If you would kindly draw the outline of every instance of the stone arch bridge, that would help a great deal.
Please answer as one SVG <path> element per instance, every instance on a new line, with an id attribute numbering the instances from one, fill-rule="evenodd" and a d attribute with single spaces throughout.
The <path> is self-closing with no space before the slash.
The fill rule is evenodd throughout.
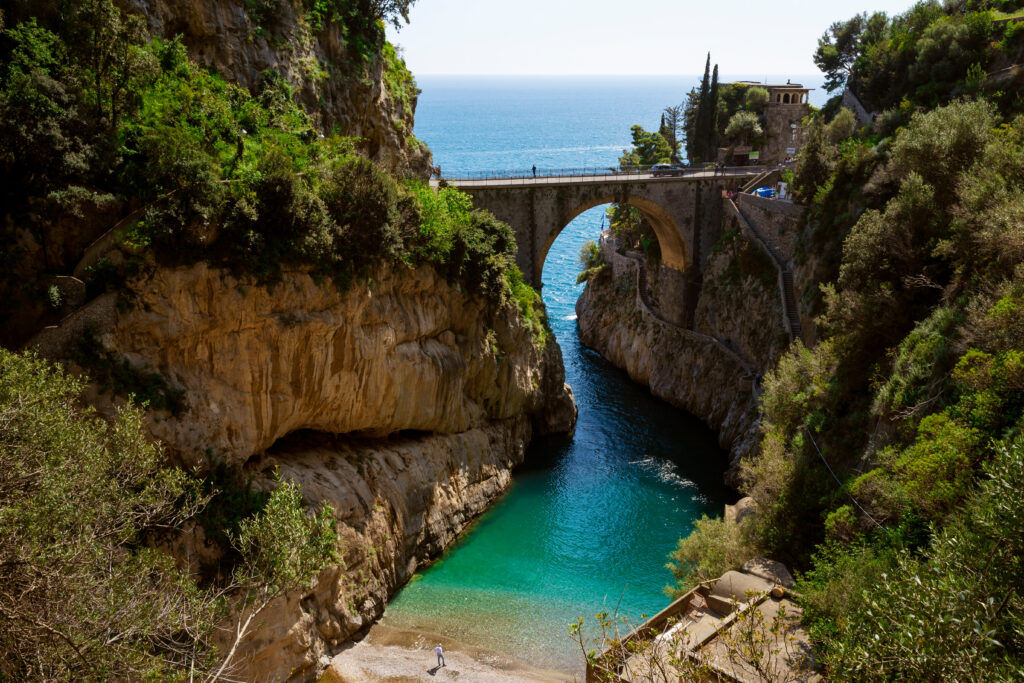
<path id="1" fill-rule="evenodd" d="M 697 279 L 707 250 L 717 241 L 722 190 L 737 188 L 762 173 L 764 169 L 753 167 L 739 167 L 714 170 L 689 170 L 680 175 L 662 176 L 649 173 L 512 178 L 456 179 L 446 181 L 472 196 L 476 207 L 488 210 L 513 228 L 518 244 L 517 263 L 529 283 L 539 289 L 545 259 L 552 244 L 562 230 L 576 217 L 588 209 L 607 203 L 626 203 L 639 209 L 655 229 L 661 250 L 663 270 L 683 279 Z"/>

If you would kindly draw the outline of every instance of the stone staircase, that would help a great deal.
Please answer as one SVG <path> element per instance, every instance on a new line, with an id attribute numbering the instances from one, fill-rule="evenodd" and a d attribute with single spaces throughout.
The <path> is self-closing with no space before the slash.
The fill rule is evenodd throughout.
<path id="1" fill-rule="evenodd" d="M 774 168 L 762 172 L 743 185 L 740 192 L 744 194 L 747 194 L 760 187 L 773 185 L 781 178 L 782 174 L 778 168 Z"/>
<path id="2" fill-rule="evenodd" d="M 762 185 L 762 181 L 770 175 L 771 171 L 763 171 L 741 187 L 740 192 L 743 193 L 748 193 Z"/>

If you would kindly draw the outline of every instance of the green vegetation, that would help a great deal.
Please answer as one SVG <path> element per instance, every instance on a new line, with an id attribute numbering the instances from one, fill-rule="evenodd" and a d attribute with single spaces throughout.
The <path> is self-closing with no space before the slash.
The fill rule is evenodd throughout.
<path id="1" fill-rule="evenodd" d="M 770 100 L 769 91 L 765 88 L 755 86 L 747 89 L 745 97 L 745 104 L 748 109 L 754 112 L 761 112 L 768 104 Z"/>
<path id="2" fill-rule="evenodd" d="M 587 240 L 581 248 L 579 256 L 579 261 L 582 269 L 577 278 L 577 284 L 591 280 L 607 268 L 608 264 L 605 262 L 599 245 L 592 240 Z"/>
<path id="3" fill-rule="evenodd" d="M 971 0 L 957 3 L 919 2 L 903 14 L 889 18 L 884 13 L 862 14 L 843 22 L 836 22 L 822 37 L 814 57 L 816 64 L 827 74 L 826 87 L 834 91 L 849 82 L 860 96 L 878 110 L 900 112 L 904 121 L 912 108 L 917 106 L 934 107 L 961 96 L 982 94 L 998 105 L 1001 111 L 1019 110 L 1022 102 L 1019 85 L 996 76 L 1000 70 L 1020 60 L 1024 46 L 1024 31 L 1019 22 L 1004 20 L 1020 13 L 1023 4 L 1014 0 Z"/>
<path id="4" fill-rule="evenodd" d="M 984 470 L 984 479 L 955 516 L 936 532 L 926 550 L 920 554 L 903 549 L 892 552 L 891 567 L 880 573 L 876 563 L 868 576 L 860 563 L 835 571 L 840 582 L 848 576 L 865 578 L 861 600 L 852 606 L 835 635 L 827 639 L 826 660 L 843 680 L 891 680 L 900 676 L 915 680 L 1011 680 L 1020 674 L 1024 649 L 1024 566 L 1024 546 L 1020 532 L 1024 525 L 1024 442 L 1019 439 L 998 444 Z M 828 591 L 836 583 L 832 578 L 808 585 Z M 881 629 L 887 637 L 876 637 Z M 837 596 L 849 601 L 848 594 Z"/>
<path id="5" fill-rule="evenodd" d="M 624 150 L 619 159 L 619 165 L 622 170 L 628 170 L 638 167 L 650 166 L 656 164 L 669 163 L 676 152 L 670 143 L 661 132 L 648 132 L 639 125 L 633 125 L 631 131 L 633 145 L 630 150 Z"/>
<path id="6" fill-rule="evenodd" d="M 655 265 L 659 263 L 661 257 L 660 244 L 653 227 L 649 221 L 637 207 L 627 204 L 615 204 L 608 210 L 609 224 L 612 235 L 622 242 L 621 251 L 639 251 L 644 254 L 650 263 Z"/>
<path id="7" fill-rule="evenodd" d="M 424 182 L 400 182 L 372 162 L 355 154 L 356 140 L 339 135 L 320 135 L 295 101 L 293 87 L 279 74 L 268 72 L 255 95 L 190 62 L 180 39 L 146 39 L 137 16 L 122 13 L 108 0 L 86 0 L 51 27 L 30 16 L 0 33 L 0 144 L 0 194 L 8 214 L 0 240 L 17 245 L 17 232 L 28 226 L 44 245 L 48 226 L 62 217 L 95 238 L 112 224 L 97 221 L 112 206 L 129 218 L 118 239 L 125 250 L 152 252 L 158 264 L 175 265 L 203 260 L 268 284 L 277 281 L 285 268 L 306 268 L 341 287 L 370 274 L 382 262 L 435 265 L 452 282 L 501 306 L 513 299 L 515 240 L 509 228 L 485 213 L 473 211 L 468 198 L 456 199 L 457 190 L 446 188 L 439 200 Z M 410 117 L 417 92 L 414 80 L 392 45 L 382 45 L 385 86 L 405 117 Z M 371 4 L 377 18 L 402 16 L 410 3 L 406 2 L 317 2 L 323 17 L 352 16 L 353 8 Z M 139 259 L 126 259 L 118 265 L 103 260 L 93 274 L 97 283 L 115 285 L 144 265 Z M 534 324 L 540 319 L 520 280 L 515 298 Z M 20 292 L 30 285 L 9 275 L 5 288 Z"/>
<path id="8" fill-rule="evenodd" d="M 328 28 L 335 28 L 352 58 L 350 66 L 355 69 L 363 68 L 373 59 L 384 40 L 384 23 L 389 22 L 397 28 L 401 26 L 401 20 L 408 24 L 408 12 L 415 0 L 303 0 L 296 2 L 289 0 L 244 0 L 245 10 L 255 27 L 254 34 L 262 36 L 269 36 L 276 40 L 307 42 L 315 39 L 315 35 Z M 297 11 L 304 21 L 291 29 L 298 31 L 299 35 L 278 35 L 286 15 Z"/>
<path id="9" fill-rule="evenodd" d="M 413 117 L 415 101 L 420 92 L 416 84 L 415 79 L 396 49 L 391 43 L 384 43 L 382 53 L 384 61 L 383 76 L 385 88 L 392 101 L 398 104 L 404 120 L 411 121 Z"/>
<path id="10" fill-rule="evenodd" d="M 757 116 L 754 112 L 745 110 L 736 112 L 729 120 L 724 132 L 726 138 L 738 144 L 747 144 L 751 139 L 759 137 L 764 133 Z"/>
<path id="11" fill-rule="evenodd" d="M 709 54 L 700 88 L 691 90 L 682 106 L 682 118 L 685 131 L 685 146 L 688 159 L 694 164 L 716 162 L 719 148 L 737 144 L 759 146 L 763 134 L 764 119 L 763 112 L 768 103 L 768 93 L 766 88 L 739 83 L 719 84 L 718 79 L 718 64 L 712 70 Z"/>
<path id="12" fill-rule="evenodd" d="M 7 680 L 191 680 L 230 670 L 233 649 L 219 652 L 213 644 L 217 629 L 232 617 L 231 602 L 245 602 L 240 621 L 246 621 L 282 591 L 305 588 L 324 564 L 337 561 L 337 537 L 333 527 L 333 511 L 324 505 L 316 515 L 309 515 L 294 483 L 279 481 L 260 510 L 243 519 L 229 540 L 239 556 L 235 576 L 199 585 L 159 547 L 180 537 L 187 522 L 200 514 L 210 497 L 191 474 L 166 466 L 164 452 L 144 437 L 142 411 L 128 405 L 109 423 L 79 402 L 86 383 L 31 355 L 0 351 L 0 537 L 0 678 Z"/>
<path id="13" fill-rule="evenodd" d="M 727 287 L 740 285 L 747 277 L 755 277 L 764 290 L 774 293 L 777 289 L 777 271 L 774 263 L 764 251 L 753 244 L 737 229 L 724 234 L 712 249 L 714 253 L 727 252 L 730 257 L 725 270 L 722 274 L 722 284 Z"/>
<path id="14" fill-rule="evenodd" d="M 687 156 L 692 163 L 709 163 L 715 161 L 717 152 L 716 133 L 719 127 L 721 112 L 719 107 L 720 99 L 720 87 L 718 81 L 718 64 L 714 66 L 713 75 L 711 70 L 710 53 L 708 53 L 704 74 L 699 90 L 691 90 L 684 104 L 684 114 Z"/>
<path id="15" fill-rule="evenodd" d="M 995 73 L 1022 58 L 1018 22 L 997 23 L 997 12 L 1018 13 L 1020 2 L 920 3 L 896 18 L 863 15 L 831 27 L 815 56 L 835 89 L 850 81 L 863 99 L 886 111 L 864 129 L 836 100 L 812 118 L 793 178 L 795 193 L 809 208 L 797 239 L 797 257 L 813 263 L 822 286 L 805 298 L 805 306 L 818 317 L 818 343 L 809 349 L 797 343 L 765 378 L 761 406 L 762 443 L 759 455 L 742 464 L 742 490 L 756 501 L 757 513 L 734 529 L 714 528 L 725 523 L 703 521 L 672 557 L 682 591 L 704 576 L 736 565 L 743 554 L 765 553 L 799 569 L 806 621 L 831 680 L 1009 680 L 1024 667 L 1020 500 L 1024 500 L 1020 464 L 1024 415 L 1024 243 L 1020 206 L 1024 206 L 1024 109 L 1018 88 Z"/>
<path id="16" fill-rule="evenodd" d="M 678 582 L 675 586 L 667 586 L 665 592 L 673 598 L 679 597 L 701 582 L 716 579 L 728 570 L 736 568 L 755 555 L 756 548 L 749 538 L 745 529 L 735 522 L 721 518 L 712 518 L 705 515 L 695 522 L 693 532 L 685 538 L 680 539 L 678 547 L 670 556 L 672 561 L 667 565 Z"/>

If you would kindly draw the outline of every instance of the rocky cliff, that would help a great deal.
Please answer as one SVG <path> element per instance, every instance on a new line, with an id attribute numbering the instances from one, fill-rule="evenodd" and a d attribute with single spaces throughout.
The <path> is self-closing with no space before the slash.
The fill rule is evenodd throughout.
<path id="1" fill-rule="evenodd" d="M 307 679 L 316 673 L 321 657 L 381 615 L 387 600 L 423 562 L 435 556 L 505 489 L 533 434 L 573 429 L 576 409 L 564 380 L 560 351 L 553 339 L 540 349 L 512 306 L 500 311 L 450 285 L 429 268 L 380 268 L 373 279 L 343 292 L 300 271 L 290 271 L 271 289 L 202 265 L 156 270 L 129 283 L 122 292 L 103 296 L 32 342 L 46 355 L 70 357 L 83 334 L 93 335 L 103 348 L 139 370 L 159 373 L 170 387 L 184 391 L 185 410 L 176 417 L 165 411 L 152 411 L 148 428 L 183 465 L 204 467 L 217 459 L 242 466 L 258 488 L 269 486 L 274 469 L 299 482 L 309 500 L 333 505 L 344 556 L 343 564 L 326 570 L 308 593 L 282 597 L 262 615 L 259 629 L 245 645 L 243 679 Z M 178 553 L 201 556 L 209 551 L 199 539 L 183 539 Z"/>
<path id="2" fill-rule="evenodd" d="M 712 251 L 705 266 L 692 330 L 673 323 L 658 311 L 653 292 L 637 293 L 637 274 L 641 261 L 618 254 L 606 241 L 602 257 L 611 265 L 589 281 L 576 306 L 581 341 L 617 366 L 626 370 L 633 380 L 647 385 L 654 395 L 703 419 L 710 427 L 718 431 L 720 444 L 731 451 L 731 463 L 726 479 L 734 484 L 740 459 L 754 452 L 760 439 L 757 424 L 758 383 L 761 374 L 772 365 L 788 341 L 782 323 L 781 308 L 771 263 L 764 263 L 755 249 L 733 233 L 725 235 Z"/>
<path id="3" fill-rule="evenodd" d="M 382 33 L 368 36 L 350 35 L 343 23 L 324 20 L 322 27 L 311 26 L 310 17 L 297 2 L 254 2 L 243 0 L 117 0 L 125 8 L 143 14 L 152 34 L 169 38 L 180 36 L 192 59 L 239 85 L 256 92 L 270 71 L 283 75 L 296 89 L 296 97 L 324 133 L 336 129 L 344 135 L 361 138 L 360 148 L 368 157 L 399 173 L 427 176 L 432 162 L 429 150 L 412 136 L 417 91 L 397 92 L 387 87 L 386 71 L 397 66 L 382 53 Z"/>

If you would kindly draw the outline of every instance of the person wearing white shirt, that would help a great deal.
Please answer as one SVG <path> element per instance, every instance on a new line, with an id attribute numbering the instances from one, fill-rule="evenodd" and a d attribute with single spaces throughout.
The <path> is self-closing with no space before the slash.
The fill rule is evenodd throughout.
<path id="1" fill-rule="evenodd" d="M 435 654 L 437 655 L 438 661 L 438 667 L 446 666 L 443 650 L 441 644 L 438 644 L 434 649 Z"/>

